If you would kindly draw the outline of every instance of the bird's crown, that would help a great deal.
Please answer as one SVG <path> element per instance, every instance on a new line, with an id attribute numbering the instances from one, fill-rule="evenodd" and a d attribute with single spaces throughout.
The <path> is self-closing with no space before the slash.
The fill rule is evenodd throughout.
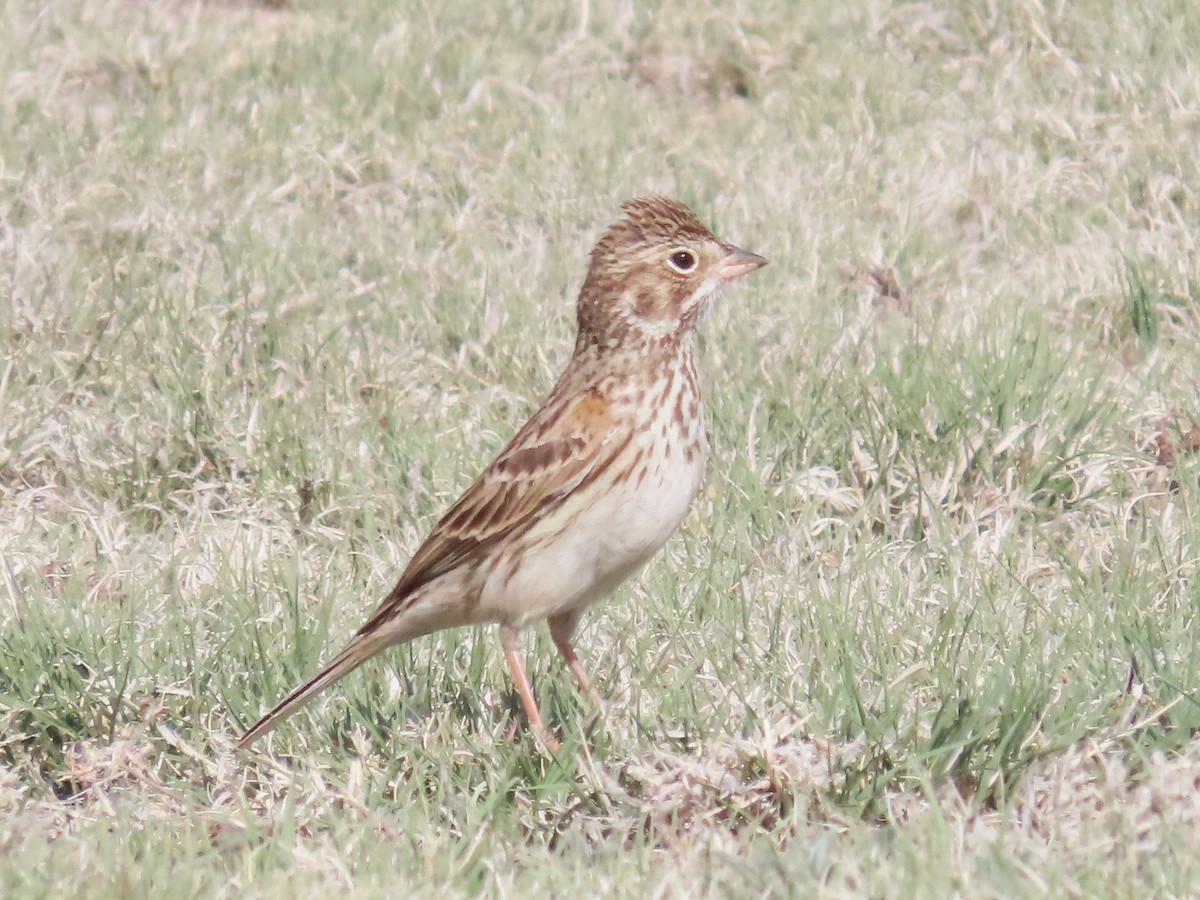
<path id="1" fill-rule="evenodd" d="M 695 242 L 716 241 L 716 237 L 685 204 L 676 199 L 662 195 L 652 195 L 631 199 L 621 205 L 626 217 L 611 225 L 601 238 L 593 252 L 593 259 L 617 252 L 627 253 L 641 245 L 660 246 L 665 244 Z"/>
<path id="2" fill-rule="evenodd" d="M 625 216 L 605 230 L 591 254 L 589 271 L 578 300 L 579 346 L 618 349 L 636 349 L 672 346 L 691 332 L 708 311 L 718 291 L 734 275 L 726 266 L 739 252 L 744 259 L 764 260 L 724 243 L 682 202 L 665 196 L 651 196 L 632 199 L 622 205 Z"/>

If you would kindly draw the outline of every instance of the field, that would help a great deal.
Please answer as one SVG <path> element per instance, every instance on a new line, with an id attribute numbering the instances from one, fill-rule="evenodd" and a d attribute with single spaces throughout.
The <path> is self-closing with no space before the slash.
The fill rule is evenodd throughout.
<path id="1" fill-rule="evenodd" d="M 1200 892 L 1200 205 L 1200 19 L 1187 1 L 665 2 L 654 13 L 626 0 L 512 2 L 0 0 L 0 894 L 5 897 L 352 896 L 1193 896 Z M 569 356 L 587 249 L 628 197 L 652 191 L 681 196 L 724 238 L 769 257 L 772 265 L 729 291 L 701 335 L 713 451 L 705 486 L 680 532 L 646 570 L 585 620 L 577 642 L 607 706 L 593 722 L 542 628 L 530 636 L 531 676 L 565 750 L 550 760 L 526 734 L 493 628 L 439 633 L 372 661 L 248 753 L 232 749 L 240 730 L 338 648 L 386 591 L 432 523 L 534 409 Z"/>

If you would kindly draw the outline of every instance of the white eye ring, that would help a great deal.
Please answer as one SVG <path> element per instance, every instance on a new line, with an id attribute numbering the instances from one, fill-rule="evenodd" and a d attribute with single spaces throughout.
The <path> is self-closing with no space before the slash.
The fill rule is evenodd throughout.
<path id="1" fill-rule="evenodd" d="M 695 270 L 698 263 L 697 256 L 691 251 L 683 248 L 679 248 L 671 252 L 667 260 L 669 266 L 679 274 L 688 274 Z"/>

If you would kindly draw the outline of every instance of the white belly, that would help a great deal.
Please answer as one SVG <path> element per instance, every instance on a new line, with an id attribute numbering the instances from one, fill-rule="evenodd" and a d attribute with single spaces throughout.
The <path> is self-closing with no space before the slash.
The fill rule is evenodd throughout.
<path id="1" fill-rule="evenodd" d="M 698 488 L 703 468 L 702 436 L 688 454 L 685 440 L 667 441 L 658 429 L 642 430 L 644 477 L 620 478 L 619 460 L 597 482 L 591 500 L 585 508 L 568 503 L 531 529 L 520 560 L 497 566 L 486 581 L 481 597 L 482 610 L 492 609 L 496 619 L 518 627 L 533 621 L 578 610 L 603 598 L 645 564 L 679 526 Z"/>

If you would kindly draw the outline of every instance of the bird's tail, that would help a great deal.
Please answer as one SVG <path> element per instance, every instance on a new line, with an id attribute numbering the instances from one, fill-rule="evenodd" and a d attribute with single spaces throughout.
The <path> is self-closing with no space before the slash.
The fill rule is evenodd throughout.
<path id="1" fill-rule="evenodd" d="M 242 750 L 273 729 L 285 719 L 297 711 L 322 691 L 347 675 L 361 664 L 393 643 L 377 632 L 356 635 L 346 648 L 313 678 L 290 693 L 247 731 L 238 742 L 237 747 Z"/>

